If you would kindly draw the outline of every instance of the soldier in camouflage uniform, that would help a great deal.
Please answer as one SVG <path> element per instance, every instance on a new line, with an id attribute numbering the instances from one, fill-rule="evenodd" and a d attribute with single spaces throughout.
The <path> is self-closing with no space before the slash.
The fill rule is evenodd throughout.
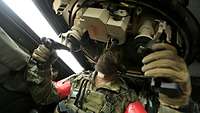
<path id="1" fill-rule="evenodd" d="M 35 49 L 31 59 L 28 65 L 26 80 L 28 81 L 29 89 L 35 102 L 38 104 L 45 105 L 57 102 L 59 102 L 59 100 L 64 98 L 63 94 L 60 94 L 60 91 L 62 91 L 62 88 L 68 87 L 69 86 L 62 87 L 61 86 L 61 90 L 59 86 L 60 82 L 54 82 L 52 81 L 53 77 L 53 73 L 51 65 L 55 60 L 57 57 L 55 51 L 51 51 L 48 49 L 43 45 L 38 45 L 40 46 L 36 49 Z M 50 57 L 51 55 L 51 58 Z M 51 59 L 51 62 L 50 61 Z M 65 94 L 65 91 L 64 92 Z"/>
<path id="2" fill-rule="evenodd" d="M 34 52 L 32 56 L 35 60 L 45 66 L 33 65 L 29 65 L 29 73 L 27 77 L 30 82 L 32 82 L 32 86 L 31 88 L 33 98 L 37 101 L 41 103 L 49 103 L 56 100 L 57 101 L 63 99 L 58 105 L 55 112 L 68 113 L 76 113 L 74 112 L 83 113 L 124 113 L 122 112 L 129 113 L 157 113 L 155 112 L 164 113 L 181 113 L 180 108 L 188 104 L 191 91 L 191 87 L 189 75 L 186 64 L 183 59 L 176 55 L 176 49 L 172 46 L 168 44 L 163 43 L 153 44 L 152 49 L 154 52 L 150 54 L 143 58 L 144 67 L 143 65 L 142 70 L 144 72 L 144 76 L 150 76 L 156 78 L 167 78 L 174 82 L 178 84 L 181 91 L 181 94 L 175 97 L 169 97 L 167 94 L 159 93 L 159 98 L 158 96 L 146 95 L 142 91 L 138 91 L 134 89 L 129 87 L 122 76 L 124 75 L 118 73 L 121 67 L 123 57 L 119 48 L 115 49 L 115 48 L 110 49 L 101 55 L 95 67 L 96 71 L 92 72 L 88 71 L 73 75 L 63 80 L 56 82 L 51 82 L 51 74 L 50 63 L 46 63 L 52 55 L 51 51 L 47 49 L 44 45 L 39 46 Z"/>

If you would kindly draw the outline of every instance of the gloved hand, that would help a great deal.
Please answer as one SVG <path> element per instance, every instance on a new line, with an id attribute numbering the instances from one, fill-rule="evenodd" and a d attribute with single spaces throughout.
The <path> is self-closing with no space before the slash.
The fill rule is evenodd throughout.
<path id="1" fill-rule="evenodd" d="M 39 45 L 37 49 L 35 49 L 32 55 L 32 58 L 38 62 L 41 63 L 50 62 L 48 63 L 53 63 L 57 58 L 57 56 L 55 50 L 51 50 L 46 47 L 46 46 L 42 44 L 43 45 Z"/>
<path id="2" fill-rule="evenodd" d="M 178 84 L 182 92 L 183 93 L 179 96 L 175 98 L 169 97 L 168 95 L 160 93 L 160 100 L 161 104 L 169 106 L 174 108 L 178 108 L 183 105 L 186 105 L 189 99 L 191 92 L 191 86 L 189 74 L 186 64 L 182 58 L 177 55 L 177 53 L 176 48 L 168 44 L 164 43 L 159 43 L 152 45 L 152 48 L 151 48 L 154 52 L 150 54 L 143 58 L 142 63 L 143 61 L 144 65 L 142 68 L 143 73 L 144 71 L 144 76 L 147 76 L 157 78 L 165 78 L 170 80 Z"/>

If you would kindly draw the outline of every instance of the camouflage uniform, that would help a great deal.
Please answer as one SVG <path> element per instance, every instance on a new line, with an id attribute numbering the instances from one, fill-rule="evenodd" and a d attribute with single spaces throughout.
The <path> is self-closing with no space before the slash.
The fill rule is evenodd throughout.
<path id="1" fill-rule="evenodd" d="M 146 89 L 141 88 L 142 92 L 138 91 L 136 92 L 137 88 L 139 84 L 132 82 L 128 85 L 127 85 L 127 81 L 125 81 L 124 77 L 120 76 L 117 77 L 116 73 L 119 68 L 120 60 L 121 56 L 117 53 L 121 51 L 117 51 L 111 50 L 113 51 L 108 51 L 100 57 L 96 65 L 96 71 L 103 72 L 106 76 L 113 75 L 115 79 L 107 83 L 100 87 L 95 87 L 95 75 L 90 72 L 83 72 L 79 74 L 74 75 L 67 80 L 72 82 L 72 89 L 70 97 L 68 94 L 64 97 L 69 96 L 65 100 L 59 103 L 58 111 L 69 112 L 79 112 L 83 113 L 87 112 L 96 113 L 120 113 L 124 112 L 128 105 L 137 101 L 141 101 L 149 113 L 164 113 L 168 112 L 173 113 L 179 112 L 169 107 L 164 106 L 160 106 L 158 100 L 158 96 L 154 94 L 154 89 L 153 94 L 147 95 L 146 92 L 150 93 L 147 87 Z M 34 100 L 38 103 L 43 104 L 48 104 L 54 102 L 59 102 L 60 99 L 54 83 L 52 81 L 52 77 L 51 68 L 50 64 L 46 63 L 48 60 L 45 60 L 40 54 L 45 50 L 44 46 L 40 46 L 39 48 L 35 50 L 34 54 L 31 56 L 35 56 L 35 60 L 37 57 L 41 63 L 43 59 L 43 65 L 29 64 L 28 67 L 27 81 L 29 81 L 29 88 Z M 127 86 L 134 86 L 136 88 L 131 88 Z M 46 48 L 47 53 L 50 51 Z M 160 75 L 160 71 L 158 74 Z M 144 84 L 144 82 L 140 84 Z M 172 103 L 175 104 L 177 103 Z"/>
<path id="2" fill-rule="evenodd" d="M 147 100 L 144 99 L 142 95 L 138 95 L 135 90 L 129 88 L 123 78 L 120 77 L 103 85 L 97 88 L 94 84 L 95 75 L 93 73 L 89 72 L 83 72 L 69 79 L 71 81 L 73 86 L 71 94 L 68 98 L 60 102 L 57 107 L 55 111 L 55 113 L 124 113 L 126 108 L 127 107 L 129 103 L 139 100 L 140 101 L 142 101 L 143 105 L 147 104 Z M 160 113 L 180 113 L 180 112 L 170 108 L 163 106 L 158 109 Z M 152 103 L 153 105 L 151 106 L 157 106 L 154 104 L 158 104 L 159 103 Z"/>
<path id="3" fill-rule="evenodd" d="M 134 86 L 135 88 L 128 87 L 127 82 L 122 76 L 118 76 L 116 72 L 121 68 L 120 66 L 121 56 L 120 52 L 117 48 L 113 50 L 107 51 L 99 58 L 95 68 L 97 71 L 102 73 L 106 76 L 113 76 L 113 80 L 99 87 L 95 86 L 95 75 L 90 72 L 83 72 L 79 74 L 71 76 L 67 81 L 62 84 L 68 83 L 70 80 L 72 84 L 72 91 L 70 92 L 71 85 L 68 89 L 71 94 L 67 94 L 67 99 L 59 103 L 58 107 L 58 111 L 65 112 L 73 113 L 77 112 L 82 113 L 123 113 L 129 104 L 139 101 L 144 105 L 149 113 L 164 113 L 168 112 L 173 113 L 178 113 L 176 110 L 165 106 L 172 105 L 170 104 L 164 106 L 160 106 L 158 100 L 158 93 L 154 93 L 155 89 L 151 89 L 150 95 L 144 93 L 149 93 L 148 87 L 144 89 L 141 87 L 142 91 L 136 91 L 139 84 L 135 84 L 134 81 L 129 84 L 129 86 Z M 56 87 L 53 86 L 55 85 L 52 81 L 50 64 L 48 64 L 48 60 L 49 56 L 48 57 L 49 49 L 41 45 L 35 51 L 32 56 L 39 61 L 45 65 L 35 65 L 29 64 L 28 74 L 27 75 L 27 79 L 30 83 L 30 91 L 35 101 L 41 104 L 48 104 L 56 101 L 58 102 L 60 98 L 56 91 Z M 144 62 L 147 66 L 149 58 L 155 58 L 150 56 L 157 56 L 156 52 L 146 56 Z M 177 76 L 181 74 L 186 74 L 184 76 L 188 77 L 187 70 L 182 71 L 184 72 L 176 74 Z M 163 44 L 159 44 L 158 48 L 163 48 Z M 156 75 L 163 75 L 160 70 Z M 183 64 L 184 69 L 186 68 L 183 61 L 179 64 Z M 181 79 L 184 84 L 186 80 Z M 46 55 L 46 56 L 47 60 L 42 57 Z M 159 98 L 163 100 L 168 98 Z M 42 52 L 46 50 L 46 54 Z M 169 55 L 175 56 L 173 53 Z M 172 75 L 174 73 L 166 73 Z M 164 49 L 163 51 L 158 53 L 163 53 Z M 146 70 L 142 68 L 144 72 Z M 146 84 L 145 82 L 140 84 Z M 187 94 L 187 90 L 183 90 L 186 92 Z M 176 105 L 176 103 L 172 103 L 172 104 Z M 171 45 L 169 48 L 172 49 Z M 134 77 L 131 78 L 134 79 Z"/>
<path id="4" fill-rule="evenodd" d="M 60 112 L 60 111 L 64 112 L 69 111 L 67 112 L 72 113 L 77 111 L 80 113 L 88 113 L 93 112 L 98 113 L 102 112 L 107 113 L 123 113 L 128 104 L 135 101 L 140 100 L 144 105 L 148 102 L 150 98 L 146 99 L 142 97 L 145 97 L 140 93 L 136 92 L 133 87 L 133 89 L 129 88 L 124 79 L 120 77 L 116 79 L 113 81 L 107 83 L 100 87 L 96 87 L 94 84 L 94 77 L 95 79 L 94 73 L 90 72 L 86 71 L 88 72 L 84 72 L 70 76 L 68 80 L 71 81 L 73 87 L 72 88 L 71 95 L 69 96 L 64 100 L 59 103 L 57 108 L 55 112 Z M 50 67 L 45 69 L 41 69 L 37 67 L 39 66 L 33 64 L 29 64 L 28 67 L 27 76 L 26 78 L 29 83 L 29 87 L 30 93 L 31 93 L 34 100 L 39 104 L 45 105 L 48 104 L 55 102 L 59 102 L 59 97 L 51 80 L 52 79 L 51 75 L 51 71 Z M 155 107 L 154 108 L 158 108 L 158 113 L 182 113 L 178 111 L 169 107 L 165 106 L 156 107 L 158 105 L 151 105 Z M 133 85 L 135 85 L 134 82 Z"/>
<path id="5" fill-rule="evenodd" d="M 46 105 L 55 102 L 59 102 L 59 97 L 56 92 L 55 88 L 52 81 L 51 70 L 49 65 L 48 67 L 50 68 L 42 69 L 38 68 L 38 66 L 34 64 L 30 63 L 29 62 L 28 67 L 26 79 L 29 83 L 29 89 L 32 96 L 35 102 L 39 104 Z"/>
<path id="6" fill-rule="evenodd" d="M 109 82 L 100 87 L 96 87 L 94 84 L 94 76 L 95 75 L 90 72 L 82 72 L 75 77 L 71 78 L 70 82 L 71 81 L 73 85 L 73 91 L 71 92 L 71 96 L 67 99 L 61 102 L 60 104 L 63 103 L 65 104 L 67 112 L 68 110 L 74 112 L 78 111 L 79 112 L 91 112 L 100 113 L 98 112 L 107 113 L 112 113 L 110 112 L 117 113 L 121 113 L 123 112 L 125 107 L 123 107 L 129 104 L 127 103 L 133 101 L 137 100 L 137 97 L 135 92 L 127 89 L 129 88 L 125 85 L 123 80 L 118 78 L 114 81 Z M 61 110 L 60 106 L 58 107 L 59 111 Z"/>

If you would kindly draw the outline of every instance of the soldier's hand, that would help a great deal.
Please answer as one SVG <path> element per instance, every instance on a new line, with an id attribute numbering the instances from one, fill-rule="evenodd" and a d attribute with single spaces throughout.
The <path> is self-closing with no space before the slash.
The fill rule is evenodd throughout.
<path id="1" fill-rule="evenodd" d="M 186 104 L 189 98 L 191 91 L 191 86 L 189 74 L 186 63 L 185 62 L 182 58 L 177 55 L 177 53 L 176 48 L 168 44 L 164 43 L 159 43 L 152 45 L 152 49 L 154 52 L 150 54 L 143 58 L 142 63 L 143 61 L 144 65 L 142 68 L 142 72 L 143 71 L 145 76 L 148 76 L 156 78 L 164 78 L 169 79 L 173 82 L 175 82 L 180 86 L 182 93 L 183 94 L 178 97 L 174 98 L 171 98 L 164 94 L 160 94 L 160 98 L 161 104 L 164 104 L 173 107 L 179 107 Z"/>
<path id="2" fill-rule="evenodd" d="M 51 51 L 46 47 L 44 46 L 46 45 L 41 44 L 43 45 L 39 45 L 37 49 L 35 49 L 32 55 L 32 58 L 39 62 L 43 63 L 48 61 L 51 55 L 52 55 L 52 51 Z"/>

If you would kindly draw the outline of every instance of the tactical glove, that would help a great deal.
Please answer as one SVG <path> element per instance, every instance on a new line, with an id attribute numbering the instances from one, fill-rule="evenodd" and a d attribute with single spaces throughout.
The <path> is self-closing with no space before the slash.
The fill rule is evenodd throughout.
<path id="1" fill-rule="evenodd" d="M 55 50 L 51 50 L 46 47 L 46 46 L 42 44 L 43 45 L 39 45 L 37 49 L 35 49 L 32 55 L 32 58 L 38 62 L 40 63 L 44 63 L 48 62 L 49 63 L 53 63 L 57 58 L 57 56 Z"/>
<path id="2" fill-rule="evenodd" d="M 186 64 L 182 58 L 177 55 L 177 53 L 176 48 L 168 44 L 164 43 L 159 43 L 152 45 L 152 48 L 151 48 L 154 52 L 150 54 L 143 58 L 142 63 L 143 61 L 144 65 L 142 68 L 143 73 L 144 71 L 144 76 L 147 76 L 157 78 L 164 78 L 169 79 L 169 80 L 178 84 L 181 90 L 181 95 L 180 95 L 177 97 L 169 97 L 168 95 L 160 93 L 160 100 L 161 104 L 169 106 L 174 108 L 178 108 L 181 106 L 186 105 L 189 99 L 189 97 L 191 93 L 191 86 L 189 74 Z"/>

